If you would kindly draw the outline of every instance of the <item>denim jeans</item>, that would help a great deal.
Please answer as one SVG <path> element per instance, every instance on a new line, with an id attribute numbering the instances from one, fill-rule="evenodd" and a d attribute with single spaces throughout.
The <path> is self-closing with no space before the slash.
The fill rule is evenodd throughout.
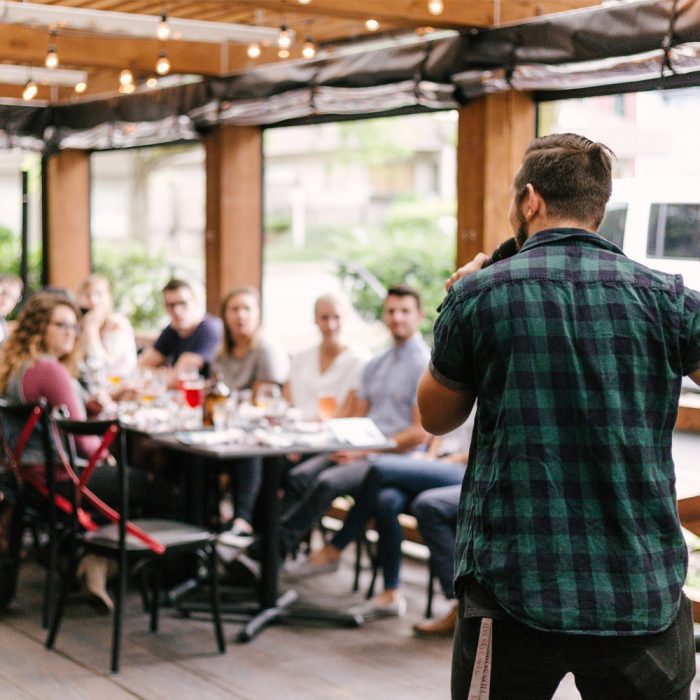
<path id="1" fill-rule="evenodd" d="M 413 512 L 414 499 L 427 490 L 461 483 L 464 475 L 464 466 L 435 460 L 416 459 L 408 455 L 380 455 L 372 458 L 372 464 L 356 497 L 354 506 L 347 515 L 343 528 L 333 537 L 332 544 L 340 550 L 363 533 L 369 519 L 374 516 L 378 536 L 378 562 L 383 573 L 385 589 L 395 589 L 399 587 L 400 575 L 402 531 L 398 518 L 401 512 Z M 449 581 L 447 590 L 452 590 L 453 561 L 455 536 L 453 527 L 450 537 L 449 553 L 446 558 L 439 556 L 433 562 L 441 582 Z"/>
<path id="2" fill-rule="evenodd" d="M 228 469 L 232 487 L 232 497 L 235 517 L 243 519 L 252 524 L 255 507 L 262 484 L 262 458 L 254 457 L 235 461 Z"/>
<path id="3" fill-rule="evenodd" d="M 695 650 L 690 600 L 683 596 L 678 615 L 670 627 L 660 633 L 638 636 L 575 635 L 537 631 L 514 620 L 493 620 L 491 688 L 491 700 L 550 700 L 565 674 L 572 672 L 582 700 L 689 700 L 691 684 L 695 674 Z M 481 622 L 481 618 L 463 618 L 463 601 L 460 601 L 458 623 L 455 631 L 452 673 L 452 699 L 463 700 L 467 697 Z"/>
<path id="4" fill-rule="evenodd" d="M 364 459 L 338 465 L 323 455 L 307 460 L 290 471 L 287 476 L 288 492 L 285 496 L 286 507 L 280 518 L 280 527 L 279 534 L 281 554 L 285 555 L 293 550 L 314 524 L 318 522 L 336 497 L 347 494 L 355 496 L 370 466 Z"/>

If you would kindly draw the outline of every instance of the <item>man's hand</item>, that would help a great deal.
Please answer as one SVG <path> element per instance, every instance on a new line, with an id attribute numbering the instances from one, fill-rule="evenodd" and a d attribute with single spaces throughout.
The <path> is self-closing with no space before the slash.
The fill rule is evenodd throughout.
<path id="1" fill-rule="evenodd" d="M 489 260 L 489 256 L 483 253 L 478 253 L 474 258 L 474 259 L 456 270 L 445 283 L 445 289 L 449 290 L 452 285 L 460 279 L 465 276 L 481 269 L 485 262 Z"/>
<path id="2" fill-rule="evenodd" d="M 330 457 L 335 463 L 341 465 L 364 458 L 371 452 L 367 450 L 344 450 L 333 453 Z"/>

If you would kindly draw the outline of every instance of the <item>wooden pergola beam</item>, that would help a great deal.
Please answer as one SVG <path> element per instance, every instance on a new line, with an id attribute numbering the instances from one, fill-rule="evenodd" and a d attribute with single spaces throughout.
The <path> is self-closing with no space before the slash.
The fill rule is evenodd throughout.
<path id="1" fill-rule="evenodd" d="M 262 131 L 259 127 L 237 126 L 222 126 L 213 130 L 204 139 L 206 158 L 206 235 L 205 242 L 207 309 L 210 313 L 218 313 L 221 300 L 231 288 L 241 285 L 251 285 L 260 290 L 262 281 L 262 238 L 263 166 Z"/>
<path id="2" fill-rule="evenodd" d="M 508 220 L 510 197 L 509 187 L 527 146 L 535 135 L 535 106 L 530 94 L 511 91 L 487 96 L 474 100 L 459 110 L 457 158 L 457 264 L 462 265 L 480 252 L 490 253 L 504 240 L 512 235 Z"/>

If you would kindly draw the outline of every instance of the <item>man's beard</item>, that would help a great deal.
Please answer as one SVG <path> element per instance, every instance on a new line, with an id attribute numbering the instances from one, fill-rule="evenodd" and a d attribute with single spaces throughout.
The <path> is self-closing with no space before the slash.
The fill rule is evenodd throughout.
<path id="1" fill-rule="evenodd" d="M 518 245 L 518 250 L 520 250 L 524 244 L 528 237 L 528 226 L 527 219 L 519 209 L 516 212 L 516 216 L 518 221 L 518 225 L 517 229 L 515 233 L 515 238 Z"/>

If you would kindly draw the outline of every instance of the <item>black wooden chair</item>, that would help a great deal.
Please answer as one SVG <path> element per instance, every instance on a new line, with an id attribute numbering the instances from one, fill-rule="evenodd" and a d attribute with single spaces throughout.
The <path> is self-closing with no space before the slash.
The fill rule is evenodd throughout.
<path id="1" fill-rule="evenodd" d="M 42 606 L 42 627 L 48 628 L 50 612 L 53 606 L 53 593 L 57 570 L 58 536 L 57 499 L 55 491 L 54 472 L 46 401 L 42 399 L 34 403 L 13 403 L 0 398 L 0 441 L 6 474 L 11 477 L 23 516 L 23 524 L 32 532 L 35 551 L 39 559 L 43 559 L 44 550 L 49 554 L 46 558 L 46 573 Z M 44 466 L 44 477 L 22 470 L 27 445 L 32 435 L 40 437 L 41 455 L 36 457 Z M 28 503 L 26 490 L 29 485 L 38 496 Z M 44 548 L 41 536 L 45 533 L 47 542 Z"/>
<path id="2" fill-rule="evenodd" d="M 160 568 L 167 557 L 191 553 L 197 554 L 206 566 L 210 583 L 211 603 L 217 647 L 220 653 L 225 653 L 225 642 L 221 622 L 215 548 L 216 536 L 201 528 L 174 520 L 152 519 L 128 520 L 128 484 L 125 460 L 126 450 L 124 429 L 118 421 L 77 421 L 60 419 L 53 421 L 55 443 L 72 481 L 72 539 L 69 574 L 64 580 L 46 643 L 46 648 L 53 648 L 61 623 L 68 591 L 75 576 L 79 560 L 86 552 L 113 559 L 117 565 L 111 656 L 111 671 L 116 674 L 119 669 L 123 610 L 127 586 L 127 573 L 133 567 L 148 570 L 151 575 L 150 614 L 150 630 L 157 633 L 160 601 Z M 89 489 L 90 478 L 95 468 L 116 468 L 118 476 L 118 502 L 112 506 L 105 503 Z M 101 445 L 83 470 L 76 468 L 77 460 L 75 437 L 88 435 L 102 437 Z M 110 522 L 106 525 L 81 527 L 81 521 L 86 524 L 84 503 Z M 110 452 L 117 466 L 97 466 Z M 69 459 L 65 455 L 64 444 L 68 447 Z"/>

